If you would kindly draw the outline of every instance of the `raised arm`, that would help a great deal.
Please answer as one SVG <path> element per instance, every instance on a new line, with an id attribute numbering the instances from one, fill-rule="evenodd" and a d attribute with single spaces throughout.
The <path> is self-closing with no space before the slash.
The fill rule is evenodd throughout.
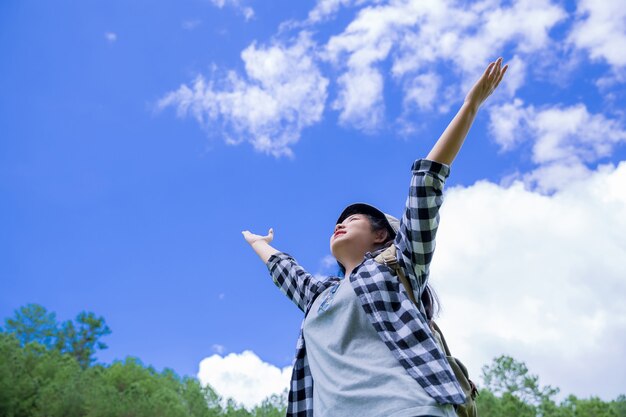
<path id="1" fill-rule="evenodd" d="M 498 58 L 497 61 L 490 63 L 481 77 L 475 84 L 467 95 L 461 108 L 440 137 L 426 158 L 426 159 L 450 165 L 456 157 L 481 105 L 486 99 L 497 87 L 508 67 L 508 64 L 502 67 L 502 58 Z"/>
<path id="2" fill-rule="evenodd" d="M 398 261 L 410 281 L 415 298 L 419 300 L 428 278 L 430 265 L 435 248 L 435 240 L 439 223 L 439 210 L 443 202 L 443 190 L 445 182 L 450 173 L 449 165 L 426 159 L 418 159 L 412 165 L 412 176 L 404 212 L 400 222 L 400 226 L 394 242 L 396 246 Z"/>
<path id="3" fill-rule="evenodd" d="M 419 299 L 429 276 L 429 269 L 435 248 L 435 239 L 439 224 L 439 210 L 443 202 L 443 188 L 451 170 L 450 165 L 455 158 L 473 122 L 479 108 L 486 99 L 497 87 L 509 65 L 502 66 L 502 57 L 489 64 L 485 71 L 469 92 L 461 108 L 440 137 L 426 158 L 415 161 L 412 167 L 412 177 L 405 209 L 400 224 L 400 229 L 395 240 L 398 251 L 398 259 L 412 285 L 415 297 Z"/>
<path id="4" fill-rule="evenodd" d="M 308 272 L 301 266 L 297 262 L 292 256 L 284 252 L 278 250 L 269 245 L 273 238 L 273 229 L 270 228 L 268 235 L 262 236 L 254 234 L 246 230 L 242 232 L 246 240 L 265 264 L 269 271 L 274 283 L 280 290 L 285 295 L 302 311 L 305 312 L 309 304 L 320 290 L 320 281 Z"/>
<path id="5" fill-rule="evenodd" d="M 257 235 L 250 232 L 248 230 L 242 231 L 244 237 L 264 263 L 267 264 L 270 256 L 275 253 L 280 252 L 269 244 L 273 239 L 273 230 L 274 229 L 270 228 L 267 236 L 263 236 Z"/>

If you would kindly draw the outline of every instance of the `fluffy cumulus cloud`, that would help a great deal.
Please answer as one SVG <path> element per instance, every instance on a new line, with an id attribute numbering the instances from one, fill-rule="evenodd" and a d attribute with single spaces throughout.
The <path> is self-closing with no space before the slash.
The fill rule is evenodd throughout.
<path id="1" fill-rule="evenodd" d="M 567 39 L 577 47 L 587 51 L 591 59 L 604 61 L 617 69 L 624 69 L 626 65 L 626 21 L 626 9 L 623 2 L 612 1 L 579 0 L 576 11 L 577 20 Z"/>
<path id="2" fill-rule="evenodd" d="M 237 144 L 247 139 L 257 150 L 276 156 L 293 156 L 290 146 L 299 140 L 302 129 L 320 121 L 327 96 L 328 80 L 322 76 L 313 58 L 315 46 L 307 32 L 303 32 L 290 44 L 277 43 L 267 46 L 252 44 L 241 53 L 245 66 L 246 75 L 242 76 L 231 70 L 224 79 L 209 78 L 199 75 L 191 85 L 183 85 L 177 90 L 169 93 L 158 102 L 158 109 L 176 105 L 179 116 L 191 114 L 210 132 L 218 122 L 222 123 L 223 129 L 221 133 L 228 144 Z"/>
<path id="3" fill-rule="evenodd" d="M 467 4 L 453 0 L 439 1 L 406 0 L 391 1 L 384 5 L 371 5 L 360 10 L 357 16 L 342 33 L 331 37 L 326 46 L 326 59 L 345 70 L 338 78 L 339 93 L 333 107 L 340 112 L 340 120 L 345 124 L 352 124 L 358 128 L 369 129 L 380 124 L 384 110 L 382 62 L 390 60 L 392 76 L 397 80 L 404 80 L 405 105 L 414 105 L 423 110 L 431 110 L 435 98 L 441 100 L 440 79 L 436 74 L 448 65 L 460 78 L 453 95 L 448 92 L 440 110 L 446 111 L 452 103 L 463 99 L 463 94 L 481 74 L 487 62 L 506 47 L 510 47 L 514 53 L 511 67 L 517 73 L 507 89 L 511 97 L 523 83 L 525 66 L 522 61 L 555 45 L 555 41 L 549 37 L 550 30 L 567 16 L 565 9 L 549 0 L 535 0 L 504 5 L 497 1 L 478 2 Z"/>
<path id="4" fill-rule="evenodd" d="M 250 410 L 267 398 L 275 394 L 280 396 L 288 386 L 291 376 L 292 370 L 291 366 L 280 369 L 268 363 L 264 362 L 251 351 L 247 350 L 239 354 L 231 353 L 224 357 L 215 354 L 202 360 L 199 366 L 198 379 L 204 385 L 208 384 L 215 389 L 225 402 L 230 397 Z"/>
<path id="5" fill-rule="evenodd" d="M 531 372 L 540 375 L 540 383 L 561 387 L 562 394 L 573 393 L 580 396 L 599 395 L 604 398 L 615 398 L 626 385 L 626 373 L 616 371 L 616 358 L 626 358 L 626 288 L 624 260 L 626 256 L 626 161 L 617 166 L 607 164 L 549 196 L 530 191 L 519 181 L 506 188 L 484 180 L 467 187 L 451 187 L 446 190 L 435 255 L 432 262 L 431 281 L 441 298 L 443 307 L 440 322 L 454 353 L 467 362 L 473 375 L 480 376 L 480 367 L 502 353 L 526 362 Z"/>
<path id="6" fill-rule="evenodd" d="M 452 106 L 461 102 L 488 62 L 505 53 L 509 69 L 506 80 L 490 102 L 512 101 L 522 92 L 529 79 L 535 77 L 562 89 L 575 80 L 572 76 L 583 55 L 609 64 L 612 72 L 601 73 L 595 81 L 607 103 L 618 98 L 617 93 L 606 89 L 626 80 L 626 55 L 620 45 L 626 43 L 626 13 L 617 2 L 596 2 L 581 0 L 569 15 L 561 2 L 550 0 L 505 1 L 501 0 L 318 0 L 302 22 L 289 21 L 280 26 L 277 38 L 269 44 L 253 43 L 242 52 L 246 74 L 230 71 L 197 76 L 195 81 L 168 94 L 159 103 L 160 108 L 175 105 L 180 115 L 191 114 L 210 132 L 217 132 L 229 145 L 248 141 L 259 151 L 276 156 L 291 156 L 303 129 L 321 122 L 330 88 L 329 108 L 337 112 L 340 125 L 375 134 L 387 126 L 394 126 L 398 134 L 416 132 L 414 113 L 448 113 Z M 533 157 L 543 174 L 527 180 L 541 183 L 546 190 L 560 185 L 548 183 L 547 178 L 576 177 L 588 173 L 587 165 L 607 141 L 597 140 L 589 128 L 590 140 L 572 141 L 568 132 L 555 133 L 553 121 L 559 118 L 573 118 L 579 127 L 587 120 L 598 127 L 602 116 L 587 114 L 585 109 L 554 105 L 552 110 L 519 109 L 510 104 L 519 121 L 536 120 L 531 126 L 542 139 L 536 141 Z M 402 108 L 389 125 L 385 96 L 390 82 L 402 95 Z M 338 15 L 343 8 L 354 14 L 340 30 L 320 31 L 324 24 Z M 502 132 L 497 140 L 506 148 L 514 146 L 519 139 L 505 132 L 510 120 L 493 129 Z M 218 7 L 244 7 L 239 0 L 210 0 Z M 295 34 L 291 41 L 282 41 L 290 32 Z M 569 152 L 567 156 L 554 153 Z"/>
<path id="7" fill-rule="evenodd" d="M 546 195 L 527 189 L 522 182 L 516 181 L 505 187 L 485 180 L 468 186 L 446 187 L 430 280 L 442 303 L 441 315 L 438 319 L 454 355 L 464 360 L 474 380 L 480 384 L 481 367 L 500 355 L 506 354 L 525 362 L 533 374 L 540 375 L 540 384 L 560 387 L 559 401 L 571 393 L 581 397 L 596 395 L 608 400 L 618 396 L 626 385 L 626 374 L 615 371 L 616 359 L 626 357 L 626 306 L 622 301 L 626 294 L 625 267 L 623 261 L 626 257 L 626 160 L 618 165 L 606 164 L 581 179 L 571 182 L 554 194 Z M 203 383 L 209 383 L 221 394 L 251 406 L 273 393 L 281 393 L 288 385 L 292 367 L 281 369 L 262 361 L 250 351 L 223 357 L 214 355 L 202 361 L 198 376 Z M 322 268 L 333 272 L 334 257 L 328 255 L 319 262 Z M 321 280 L 325 274 L 315 274 Z"/>
<path id="8" fill-rule="evenodd" d="M 317 23 L 326 19 L 334 15 L 341 8 L 352 4 L 354 0 L 318 0 L 314 8 L 309 12 L 307 21 L 310 23 Z"/>
<path id="9" fill-rule="evenodd" d="M 581 103 L 569 106 L 546 106 L 538 108 L 532 105 L 525 106 L 522 100 L 516 98 L 512 103 L 491 107 L 489 111 L 491 132 L 494 139 L 501 147 L 502 151 L 509 151 L 518 147 L 525 142 L 531 142 L 531 159 L 538 167 L 533 171 L 508 178 L 509 181 L 518 177 L 531 187 L 536 187 L 543 192 L 552 192 L 563 187 L 569 182 L 588 176 L 591 172 L 587 166 L 605 157 L 610 156 L 617 145 L 626 142 L 626 132 L 620 121 L 612 119 L 602 114 L 593 114 Z"/>

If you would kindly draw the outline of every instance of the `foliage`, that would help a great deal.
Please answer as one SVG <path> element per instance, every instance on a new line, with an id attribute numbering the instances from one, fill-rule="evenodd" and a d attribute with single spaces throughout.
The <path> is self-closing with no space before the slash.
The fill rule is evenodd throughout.
<path id="1" fill-rule="evenodd" d="M 22 345 L 35 341 L 49 348 L 55 344 L 58 331 L 58 324 L 54 313 L 48 313 L 46 309 L 42 306 L 37 304 L 28 304 L 15 311 L 14 318 L 9 318 L 5 320 L 5 327 L 4 331 L 15 334 Z"/>
<path id="2" fill-rule="evenodd" d="M 202 386 L 196 378 L 186 377 L 181 378 L 170 368 L 159 373 L 153 367 L 144 365 L 138 358 L 130 357 L 109 365 L 93 364 L 92 357 L 96 349 L 107 348 L 98 339 L 110 332 L 103 319 L 86 312 L 79 314 L 75 324 L 71 322 L 57 323 L 54 314 L 35 304 L 30 304 L 16 312 L 14 317 L 5 321 L 5 330 L 0 329 L 0 416 L 14 417 L 283 417 L 286 413 L 288 391 L 267 398 L 250 411 L 230 398 L 223 407 L 223 400 L 210 385 Z M 558 405 L 552 399 L 559 390 L 549 386 L 541 387 L 537 376 L 531 375 L 524 363 L 504 355 L 494 359 L 491 365 L 482 367 L 484 384 L 476 401 L 480 417 L 626 417 L 626 395 L 621 395 L 615 400 L 606 402 L 596 397 L 580 399 L 571 394 Z"/>
<path id="3" fill-rule="evenodd" d="M 0 333 L 0 415 L 10 417 L 127 417 L 215 417 L 224 415 L 217 405 L 217 394 L 209 387 L 202 387 L 196 379 L 187 377 L 181 378 L 168 368 L 158 374 L 152 367 L 145 367 L 139 359 L 130 357 L 107 366 L 97 365 L 84 369 L 73 355 L 48 348 L 36 342 L 31 342 L 22 347 L 20 341 L 12 334 Z"/>
<path id="4" fill-rule="evenodd" d="M 620 395 L 616 400 L 605 402 L 595 396 L 588 399 L 578 399 L 575 395 L 570 395 L 558 405 L 552 399 L 560 390 L 550 386 L 540 387 L 538 377 L 534 375 L 529 375 L 528 369 L 524 363 L 517 361 L 509 356 L 503 355 L 493 359 L 492 365 L 482 367 L 483 373 L 482 377 L 486 387 L 481 389 L 477 398 L 477 409 L 481 417 L 626 417 L 626 396 Z"/>
<path id="5" fill-rule="evenodd" d="M 559 392 L 559 389 L 548 386 L 540 388 L 537 376 L 528 374 L 528 369 L 523 362 L 519 362 L 509 356 L 503 355 L 494 359 L 492 366 L 486 365 L 482 367 L 482 378 L 487 388 L 496 395 L 510 394 L 526 404 L 538 405 L 548 400 Z"/>
<path id="6" fill-rule="evenodd" d="M 62 323 L 57 322 L 54 313 L 48 313 L 43 306 L 36 304 L 29 304 L 16 311 L 14 317 L 5 320 L 5 332 L 14 334 L 23 346 L 31 342 L 37 342 L 48 348 L 53 348 L 62 353 L 67 353 L 76 358 L 82 368 L 86 368 L 93 363 L 96 349 L 107 349 L 106 345 L 98 339 L 112 333 L 102 317 L 97 317 L 91 312 L 80 312 L 76 319 L 76 324 L 70 320 Z"/>

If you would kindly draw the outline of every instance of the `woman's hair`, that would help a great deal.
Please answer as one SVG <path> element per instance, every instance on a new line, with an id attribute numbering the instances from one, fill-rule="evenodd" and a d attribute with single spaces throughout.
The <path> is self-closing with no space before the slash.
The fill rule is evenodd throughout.
<path id="1" fill-rule="evenodd" d="M 430 321 L 439 314 L 440 306 L 440 302 L 438 297 L 431 285 L 427 283 L 425 288 L 421 295 L 420 300 L 426 312 L 427 319 Z M 388 231 L 387 235 L 387 239 L 376 248 L 377 249 L 387 246 L 394 240 L 394 238 L 387 228 L 386 222 L 381 218 L 376 217 L 369 214 L 365 214 L 369 219 L 372 232 L 376 232 L 383 229 Z M 339 268 L 339 277 L 345 277 L 345 268 L 342 264 L 338 262 Z"/>

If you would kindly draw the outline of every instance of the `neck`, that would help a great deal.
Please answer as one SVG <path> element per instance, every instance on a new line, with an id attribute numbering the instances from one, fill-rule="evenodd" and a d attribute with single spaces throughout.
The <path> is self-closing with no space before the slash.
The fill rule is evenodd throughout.
<path id="1" fill-rule="evenodd" d="M 349 258 L 343 258 L 339 261 L 344 265 L 345 271 L 345 277 L 349 277 L 352 272 L 364 259 L 366 251 L 362 253 Z M 369 248 L 369 251 L 372 252 L 376 249 L 374 248 Z"/>
<path id="2" fill-rule="evenodd" d="M 344 264 L 345 270 L 345 277 L 349 277 L 353 270 L 363 261 L 363 256 L 361 259 L 357 260 L 356 259 L 348 261 L 342 261 L 343 266 Z"/>
<path id="3" fill-rule="evenodd" d="M 360 258 L 356 257 L 351 259 L 341 259 L 340 261 L 343 266 L 344 264 L 345 270 L 345 277 L 349 277 L 353 270 L 363 261 L 365 254 L 363 254 Z M 380 249 L 389 245 L 389 244 L 376 248 L 370 248 L 369 252 L 373 253 Z"/>

